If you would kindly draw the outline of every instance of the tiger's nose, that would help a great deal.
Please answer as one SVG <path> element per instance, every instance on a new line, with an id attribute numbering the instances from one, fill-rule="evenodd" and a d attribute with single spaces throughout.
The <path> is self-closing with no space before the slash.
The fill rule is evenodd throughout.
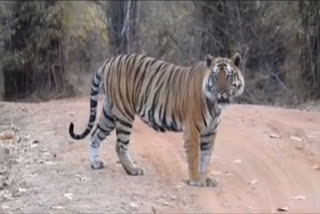
<path id="1" fill-rule="evenodd" d="M 220 98 L 227 99 L 228 98 L 228 94 L 226 92 L 224 93 L 218 93 L 217 96 L 218 99 L 222 99 Z"/>
<path id="2" fill-rule="evenodd" d="M 227 93 L 223 93 L 222 96 L 225 100 L 226 99 L 228 98 L 228 94 Z"/>

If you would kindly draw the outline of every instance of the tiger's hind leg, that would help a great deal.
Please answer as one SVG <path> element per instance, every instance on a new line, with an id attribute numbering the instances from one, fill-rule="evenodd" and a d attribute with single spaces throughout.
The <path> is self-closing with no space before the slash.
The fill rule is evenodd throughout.
<path id="1" fill-rule="evenodd" d="M 117 136 L 116 144 L 116 151 L 120 161 L 123 167 L 129 176 L 130 175 L 136 176 L 139 175 L 143 175 L 144 173 L 143 169 L 135 165 L 131 158 L 128 150 L 128 146 L 130 141 L 130 137 L 132 128 L 132 122 L 134 121 L 129 121 L 122 119 L 117 119 L 115 120 L 116 132 L 116 138 Z"/>
<path id="2" fill-rule="evenodd" d="M 92 133 L 90 141 L 91 141 L 89 149 L 90 153 L 90 164 L 92 169 L 100 169 L 104 167 L 103 161 L 99 160 L 99 150 L 101 142 L 115 129 L 114 120 L 107 102 L 105 102 L 103 108 L 102 113 L 100 117 L 100 120 L 93 133 Z"/>

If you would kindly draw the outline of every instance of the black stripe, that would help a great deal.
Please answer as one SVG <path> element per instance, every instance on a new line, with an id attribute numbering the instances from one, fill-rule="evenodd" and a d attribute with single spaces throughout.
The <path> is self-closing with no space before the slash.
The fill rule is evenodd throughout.
<path id="1" fill-rule="evenodd" d="M 157 59 L 153 59 L 151 62 L 150 67 L 156 62 L 159 61 Z"/>
<path id="2" fill-rule="evenodd" d="M 177 125 L 174 113 L 172 111 L 172 116 L 171 119 L 172 119 L 171 128 L 170 126 L 171 131 L 179 131 Z"/>
<path id="3" fill-rule="evenodd" d="M 100 73 L 98 71 L 99 76 L 98 74 L 98 78 L 101 82 L 102 75 L 101 77 L 101 73 L 103 74 L 105 72 L 105 68 L 108 63 L 113 59 L 111 58 L 107 58 L 109 59 L 106 59 L 103 63 L 100 68 L 100 71 L 103 71 Z"/>
<path id="4" fill-rule="evenodd" d="M 97 135 L 98 138 L 101 142 L 104 138 L 99 135 L 100 132 L 98 132 Z"/>
<path id="5" fill-rule="evenodd" d="M 213 144 L 212 142 L 201 142 L 200 148 L 202 149 L 200 150 L 207 150 L 211 148 Z"/>
<path id="6" fill-rule="evenodd" d="M 202 137 L 208 137 L 216 134 L 216 130 L 213 130 L 215 131 L 202 135 L 200 136 Z"/>
<path id="7" fill-rule="evenodd" d="M 173 84 L 175 83 L 171 83 L 171 79 L 174 72 L 174 67 L 170 67 L 172 68 L 166 72 L 169 72 L 169 76 L 167 80 L 168 87 L 169 86 L 171 85 L 169 84 Z"/>
<path id="8" fill-rule="evenodd" d="M 206 100 L 207 107 L 211 117 L 213 117 L 212 109 L 213 107 L 211 104 L 210 99 L 209 101 L 207 97 Z"/>
<path id="9" fill-rule="evenodd" d="M 125 113 L 131 120 L 135 117 L 134 116 L 131 110 L 126 107 L 128 106 L 124 103 L 128 103 L 124 100 L 123 101 L 123 97 L 120 89 L 119 87 L 119 98 L 123 105 L 122 105 L 124 110 L 125 111 L 121 113 Z"/>
<path id="10" fill-rule="evenodd" d="M 113 117 L 108 115 L 105 111 L 104 107 L 103 106 L 103 111 L 104 117 L 108 119 L 110 122 L 114 123 L 114 118 Z"/>
<path id="11" fill-rule="evenodd" d="M 126 83 L 126 98 L 131 108 L 131 109 L 135 109 L 132 103 L 132 99 L 129 94 L 129 90 L 128 92 L 129 86 L 128 88 L 129 82 L 127 81 L 131 79 L 130 78 L 129 75 L 127 79 L 126 77 L 127 82 Z M 128 76 L 128 70 L 133 69 L 133 66 L 135 62 L 136 57 L 133 56 L 135 55 L 130 55 L 130 57 L 128 61 L 127 62 L 126 70 L 125 71 Z"/>
<path id="12" fill-rule="evenodd" d="M 140 103 L 138 112 L 140 112 L 140 110 L 142 106 L 143 101 L 144 101 L 142 92 L 141 91 L 141 90 L 143 83 L 144 79 L 145 81 L 145 77 L 146 71 L 145 73 L 146 68 L 148 65 L 148 63 L 147 63 L 143 72 L 138 82 L 135 84 L 136 88 L 136 89 L 132 91 L 135 91 L 133 98 L 133 101 L 134 99 L 137 103 L 139 100 L 139 96 L 140 98 Z M 136 97 L 136 94 L 138 94 L 138 97 Z"/>
<path id="13" fill-rule="evenodd" d="M 95 114 L 91 115 L 90 113 L 89 122 L 91 122 L 95 121 L 96 115 Z"/>
<path id="14" fill-rule="evenodd" d="M 166 100 L 164 104 L 164 109 L 162 121 L 162 126 L 164 126 L 167 130 L 168 128 L 168 127 L 166 119 L 167 109 L 169 96 L 168 94 L 166 97 Z"/>
<path id="15" fill-rule="evenodd" d="M 152 84 L 154 79 L 157 75 L 157 70 L 158 70 L 157 68 L 155 72 L 152 72 L 153 70 L 151 70 L 152 74 L 151 77 L 146 84 L 147 84 L 146 87 L 145 92 L 144 90 L 142 97 L 141 95 L 141 100 L 139 108 L 140 107 L 141 109 L 141 104 L 144 103 L 146 103 L 147 100 L 151 91 L 150 88 Z M 156 62 L 158 61 L 154 59 L 151 63 L 149 67 L 150 67 Z M 158 68 L 161 66 L 157 67 Z M 138 111 L 139 113 L 139 110 Z"/>
<path id="16" fill-rule="evenodd" d="M 107 123 L 104 122 L 103 124 L 106 128 L 110 130 L 110 133 L 115 127 L 113 123 L 110 127 Z"/>
<path id="17" fill-rule="evenodd" d="M 156 69 L 153 73 L 153 74 L 147 84 L 146 91 L 144 93 L 144 103 L 145 103 L 151 91 L 150 88 L 154 80 L 154 79 L 157 75 L 158 78 L 159 76 L 158 73 L 161 68 L 164 64 L 165 63 L 161 63 Z M 160 79 L 161 77 L 163 75 L 160 75 Z M 159 77 L 158 79 L 159 82 Z"/>
<path id="18" fill-rule="evenodd" d="M 97 101 L 92 99 L 90 99 L 90 108 L 95 108 L 97 105 Z"/>
<path id="19" fill-rule="evenodd" d="M 190 72 L 186 72 L 186 75 L 188 75 L 187 78 L 188 76 L 187 83 L 191 83 L 191 82 L 193 78 L 193 73 L 195 72 L 191 72 L 194 70 L 194 66 L 192 66 L 189 71 Z"/>
<path id="20" fill-rule="evenodd" d="M 197 125 L 199 124 L 195 124 L 196 128 L 198 131 L 199 132 L 201 132 L 201 130 L 199 126 Z"/>
<path id="21" fill-rule="evenodd" d="M 153 97 L 151 109 L 155 109 L 158 104 L 159 97 L 160 91 L 163 85 L 163 83 L 161 83 L 161 84 L 156 90 L 153 95 Z"/>
<path id="22" fill-rule="evenodd" d="M 119 134 L 130 135 L 131 133 L 132 132 L 121 129 L 116 129 L 116 134 L 118 135 Z"/>
<path id="23" fill-rule="evenodd" d="M 134 80 L 133 78 L 135 84 L 136 80 L 136 79 L 141 67 L 144 63 L 145 61 L 143 60 L 147 57 L 143 57 L 138 61 L 141 63 L 135 71 L 136 72 L 134 76 Z"/>
<path id="24" fill-rule="evenodd" d="M 140 64 L 137 69 L 131 69 L 134 70 L 135 73 L 134 74 L 133 85 L 135 86 L 134 88 L 138 87 L 137 86 L 137 84 L 136 79 L 138 75 L 140 72 L 141 67 L 144 63 L 144 59 L 147 57 L 144 56 L 139 60 Z M 133 89 L 131 95 L 131 97 L 133 101 L 133 105 L 136 107 L 137 107 L 136 104 L 137 101 L 135 99 L 136 89 Z"/>
<path id="25" fill-rule="evenodd" d="M 94 77 L 92 81 L 92 85 L 95 87 L 93 88 L 97 88 L 99 85 L 99 79 L 96 83 L 95 78 L 96 77 Z M 98 75 L 94 75 L 96 76 Z"/>
<path id="26" fill-rule="evenodd" d="M 106 135 L 110 134 L 110 130 L 103 129 L 99 124 L 98 124 L 97 128 L 101 130 L 104 134 L 108 134 Z M 108 126 L 108 128 L 109 128 L 109 127 Z"/>
<path id="27" fill-rule="evenodd" d="M 122 141 L 121 144 L 117 144 L 116 151 L 119 152 L 121 150 L 127 151 L 127 149 L 123 144 L 127 145 L 125 144 L 126 142 L 123 143 Z"/>
<path id="28" fill-rule="evenodd" d="M 203 110 L 201 114 L 202 116 L 202 117 L 205 127 L 207 127 L 207 124 L 206 119 L 203 113 Z"/>
<path id="29" fill-rule="evenodd" d="M 97 130 L 97 126 L 92 133 L 91 136 L 93 137 L 95 134 Z"/>
<path id="30" fill-rule="evenodd" d="M 146 71 L 149 67 L 149 65 L 150 65 L 152 61 L 148 61 L 150 62 L 147 62 L 145 66 L 142 74 L 138 82 L 137 83 L 136 88 L 137 86 L 137 90 L 136 90 L 139 94 L 141 89 L 141 88 L 145 79 Z"/>
<path id="31" fill-rule="evenodd" d="M 126 55 L 120 55 L 116 58 L 118 58 L 118 63 L 117 61 L 116 69 L 119 70 L 120 63 L 122 62 L 122 58 Z"/>
<path id="32" fill-rule="evenodd" d="M 123 71 L 123 68 L 125 64 L 126 62 L 127 64 L 126 60 L 128 56 L 129 55 L 124 55 L 124 57 L 122 61 L 121 67 L 118 67 L 118 79 L 119 83 L 118 86 L 118 90 L 119 98 L 122 104 L 124 112 L 121 112 L 126 114 L 128 114 L 126 115 L 130 117 L 131 120 L 132 118 L 133 120 L 134 116 L 131 110 L 127 108 L 128 106 L 124 103 L 128 103 L 123 99 L 122 89 L 121 91 L 120 85 L 121 86 L 120 82 L 122 81 L 122 73 L 127 71 Z M 122 59 L 121 57 L 120 61 Z"/>
<path id="33" fill-rule="evenodd" d="M 96 96 L 98 93 L 98 91 L 92 90 L 91 91 L 90 96 Z"/>
<path id="34" fill-rule="evenodd" d="M 179 73 L 180 75 L 180 70 L 181 68 L 180 67 L 176 67 L 174 70 L 173 83 L 176 83 L 177 81 L 178 76 L 180 76 Z"/>
<path id="35" fill-rule="evenodd" d="M 125 141 L 124 141 L 119 138 L 117 138 L 117 142 L 120 142 L 121 144 L 128 145 L 129 144 L 129 140 Z M 126 150 L 125 147 L 122 147 L 123 150 Z M 120 147 L 121 147 L 121 145 L 117 145 Z"/>
<path id="36" fill-rule="evenodd" d="M 132 124 L 129 122 L 123 120 L 117 117 L 116 116 L 116 121 L 120 123 L 122 125 L 127 127 L 132 128 Z"/>
<path id="37" fill-rule="evenodd" d="M 99 144 L 93 143 L 89 145 L 91 146 L 90 147 L 95 149 L 99 147 Z"/>
<path id="38" fill-rule="evenodd" d="M 113 57 L 109 63 L 105 65 L 105 70 L 109 64 L 109 70 L 107 71 L 106 82 L 107 86 L 109 86 L 110 88 L 111 85 L 109 81 L 110 81 L 112 73 L 113 73 L 112 70 L 113 63 L 115 62 L 116 57 Z"/>
<path id="39" fill-rule="evenodd" d="M 130 55 L 128 61 L 126 63 L 126 70 L 124 71 L 127 71 L 131 68 L 129 67 L 133 67 L 130 65 L 130 63 L 132 60 L 135 61 L 135 59 L 134 55 Z"/>
<path id="40" fill-rule="evenodd" d="M 162 74 L 164 74 L 165 70 L 168 65 L 168 64 L 163 63 L 162 65 L 164 66 L 158 69 L 160 70 L 161 68 Z M 163 79 L 165 75 L 161 75 L 160 76 L 157 81 L 155 85 L 155 89 L 159 84 L 161 79 L 162 80 Z"/>

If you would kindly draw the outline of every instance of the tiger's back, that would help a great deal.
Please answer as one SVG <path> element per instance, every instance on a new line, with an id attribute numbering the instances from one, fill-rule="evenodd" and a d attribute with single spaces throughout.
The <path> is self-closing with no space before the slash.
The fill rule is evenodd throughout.
<path id="1" fill-rule="evenodd" d="M 111 105 L 115 115 L 125 116 L 127 120 L 133 121 L 135 115 L 139 115 L 142 120 L 158 131 L 182 131 L 183 127 L 183 123 L 187 121 L 187 116 L 192 117 L 198 116 L 192 108 L 191 102 L 201 103 L 203 100 L 200 93 L 201 89 L 201 83 L 205 73 L 205 63 L 198 64 L 192 67 L 182 67 L 146 56 L 132 54 L 134 55 L 122 55 L 114 58 L 105 66 L 104 73 L 104 77 L 105 81 L 104 85 L 106 96 Z M 197 110 L 200 110 L 198 106 Z"/>

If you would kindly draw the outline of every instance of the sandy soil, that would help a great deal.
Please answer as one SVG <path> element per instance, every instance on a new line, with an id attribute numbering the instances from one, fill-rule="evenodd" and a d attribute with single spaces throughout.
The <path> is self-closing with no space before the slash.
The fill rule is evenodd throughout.
<path id="1" fill-rule="evenodd" d="M 223 121 L 219 131 L 213 157 L 210 166 L 210 174 L 219 180 L 219 186 L 215 188 L 200 188 L 187 186 L 185 182 L 187 171 L 183 148 L 182 134 L 166 133 L 157 133 L 138 120 L 135 122 L 131 146 L 131 152 L 134 159 L 146 171 L 143 177 L 132 177 L 127 175 L 118 162 L 114 147 L 115 137 L 114 133 L 104 142 L 101 151 L 101 156 L 106 166 L 103 170 L 94 171 L 89 167 L 88 156 L 88 139 L 74 142 L 68 135 L 68 126 L 71 121 L 75 122 L 75 130 L 80 133 L 86 125 L 89 112 L 88 98 L 79 98 L 41 103 L 14 103 L 0 102 L 0 132 L 10 132 L 14 134 L 15 140 L 5 139 L 0 140 L 0 212 L 8 213 L 29 212 L 35 213 L 90 212 L 115 212 L 119 213 L 136 212 L 144 213 L 179 212 L 197 213 L 202 212 L 278 212 L 278 208 L 283 208 L 289 212 L 320 212 L 320 113 L 250 105 L 234 105 L 224 110 Z"/>

